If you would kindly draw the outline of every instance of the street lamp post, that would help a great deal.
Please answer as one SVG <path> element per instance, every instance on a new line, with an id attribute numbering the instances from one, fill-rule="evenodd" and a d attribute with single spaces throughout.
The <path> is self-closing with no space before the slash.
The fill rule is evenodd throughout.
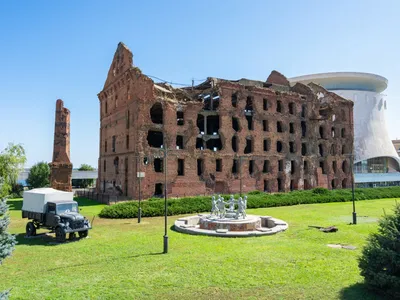
<path id="1" fill-rule="evenodd" d="M 163 253 L 166 254 L 168 253 L 168 239 L 167 228 L 168 224 L 167 219 L 167 148 L 165 142 L 164 144 L 165 148 L 164 149 L 164 202 L 165 216 L 164 214 L 165 229 L 163 243 L 164 241 L 163 246 L 164 246 Z"/>
<path id="2" fill-rule="evenodd" d="M 142 177 L 140 165 L 141 165 L 141 159 L 140 154 L 137 158 L 138 162 L 138 171 L 137 175 L 139 180 L 139 200 L 138 217 L 138 223 L 142 222 L 141 221 L 141 215 L 142 211 L 141 206 L 141 175 Z"/>
<path id="3" fill-rule="evenodd" d="M 357 217 L 355 205 L 355 191 L 354 184 L 355 186 L 354 179 L 354 154 L 350 154 L 351 160 L 352 179 L 352 193 L 353 211 L 352 215 L 353 221 L 353 225 L 356 225 L 357 223 Z"/>

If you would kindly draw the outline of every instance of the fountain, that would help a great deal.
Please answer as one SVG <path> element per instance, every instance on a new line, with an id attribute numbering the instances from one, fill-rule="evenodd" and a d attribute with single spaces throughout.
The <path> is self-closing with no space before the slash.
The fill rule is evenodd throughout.
<path id="1" fill-rule="evenodd" d="M 285 222 L 270 216 L 246 215 L 247 203 L 247 196 L 236 199 L 231 195 L 227 203 L 224 198 L 218 195 L 218 197 L 212 196 L 211 202 L 212 206 L 210 214 L 192 216 L 181 218 L 175 221 L 175 229 L 183 233 L 216 236 L 239 237 L 269 235 L 286 230 L 289 225 Z"/>

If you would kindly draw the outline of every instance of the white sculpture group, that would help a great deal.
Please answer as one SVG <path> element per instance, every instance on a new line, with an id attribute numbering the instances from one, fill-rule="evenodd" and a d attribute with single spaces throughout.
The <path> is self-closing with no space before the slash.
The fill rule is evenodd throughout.
<path id="1" fill-rule="evenodd" d="M 247 196 L 244 196 L 244 200 L 241 196 L 236 201 L 233 195 L 230 195 L 230 198 L 228 202 L 225 202 L 223 196 L 222 198 L 219 194 L 217 200 L 214 195 L 213 197 L 212 195 L 212 206 L 210 218 L 212 216 L 216 216 L 222 219 L 226 217 L 227 213 L 234 218 L 237 219 L 240 217 L 246 218 L 247 198 Z M 235 212 L 235 204 L 237 204 L 237 209 Z M 226 209 L 226 205 L 230 205 L 228 209 Z"/>

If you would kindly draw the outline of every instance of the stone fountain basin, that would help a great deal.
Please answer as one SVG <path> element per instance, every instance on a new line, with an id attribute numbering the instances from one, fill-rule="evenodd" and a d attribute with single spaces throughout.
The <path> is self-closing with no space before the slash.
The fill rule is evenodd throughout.
<path id="1" fill-rule="evenodd" d="M 270 216 L 266 216 L 248 215 L 246 218 L 234 219 L 229 218 L 221 219 L 215 217 L 211 218 L 207 215 L 198 215 L 196 216 L 192 216 L 181 218 L 175 221 L 175 229 L 179 232 L 190 234 L 232 237 L 243 237 L 267 235 L 271 235 L 288 229 L 288 224 L 282 220 L 274 218 Z"/>

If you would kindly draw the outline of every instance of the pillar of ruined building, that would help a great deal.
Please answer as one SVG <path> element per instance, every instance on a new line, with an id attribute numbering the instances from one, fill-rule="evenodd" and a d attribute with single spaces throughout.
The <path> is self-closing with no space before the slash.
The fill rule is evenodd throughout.
<path id="1" fill-rule="evenodd" d="M 50 177 L 51 187 L 58 190 L 67 191 L 72 191 L 72 165 L 70 161 L 70 111 L 66 108 L 64 108 L 62 99 L 58 99 L 56 103 L 55 125 L 54 138 L 53 159 L 50 165 L 51 169 L 51 175 Z"/>

